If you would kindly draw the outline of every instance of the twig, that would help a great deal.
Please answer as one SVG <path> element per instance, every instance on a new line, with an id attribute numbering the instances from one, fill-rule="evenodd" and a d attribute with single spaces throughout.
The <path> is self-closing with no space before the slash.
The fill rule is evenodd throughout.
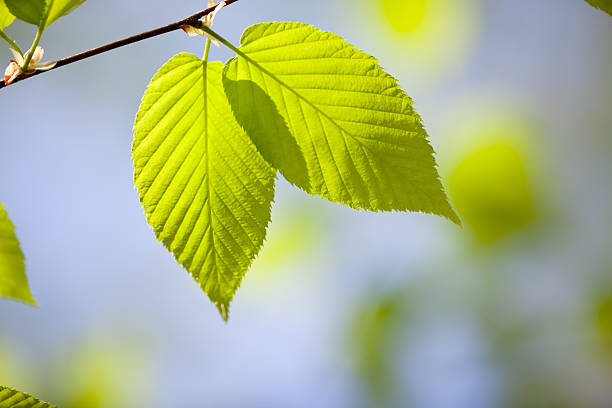
<path id="1" fill-rule="evenodd" d="M 16 83 L 48 71 L 86 59 L 112 50 L 118 48 L 177 30 L 181 29 L 182 25 L 197 25 L 199 20 L 213 11 L 216 5 L 205 10 L 201 11 L 182 20 L 145 32 L 114 42 L 77 54 L 58 60 L 56 64 L 53 68 L 46 71 L 37 71 L 28 75 L 22 75 L 16 78 L 12 83 Z M 225 0 L 227 6 L 239 0 Z M 0 89 L 7 86 L 2 79 L 0 82 Z"/>

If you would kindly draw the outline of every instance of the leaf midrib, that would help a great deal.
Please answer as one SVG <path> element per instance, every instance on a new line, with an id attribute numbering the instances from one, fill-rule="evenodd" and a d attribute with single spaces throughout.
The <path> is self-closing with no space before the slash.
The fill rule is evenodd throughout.
<path id="1" fill-rule="evenodd" d="M 208 64 L 206 61 L 202 61 L 202 72 L 203 94 L 204 95 L 203 106 L 205 148 L 206 184 L 207 193 L 208 197 L 207 202 L 209 217 L 211 229 L 209 235 L 209 242 L 211 249 L 211 254 L 213 258 L 212 263 L 214 269 L 216 273 L 218 282 L 220 282 L 219 268 L 217 266 L 217 254 L 213 224 L 214 220 L 214 215 L 212 205 L 212 198 L 210 170 L 210 145 L 208 111 L 208 98 L 209 98 L 207 85 L 208 81 Z M 200 272 L 198 276 L 198 284 L 203 288 L 211 277 L 212 273 L 207 274 Z M 208 275 L 205 281 L 203 281 L 203 275 Z M 206 259 L 201 267 L 204 269 Z"/>
<path id="2" fill-rule="evenodd" d="M 331 122 L 336 126 L 343 132 L 350 136 L 358 143 L 359 143 L 355 136 L 340 125 L 332 118 L 318 107 L 316 105 L 278 77 L 278 76 L 270 71 L 264 67 L 258 62 L 250 57 L 245 53 L 240 50 L 237 47 L 234 51 L 241 57 L 245 58 L 247 61 L 257 67 L 262 72 L 270 77 L 292 93 L 296 95 L 299 99 L 303 101 L 320 114 Z"/>

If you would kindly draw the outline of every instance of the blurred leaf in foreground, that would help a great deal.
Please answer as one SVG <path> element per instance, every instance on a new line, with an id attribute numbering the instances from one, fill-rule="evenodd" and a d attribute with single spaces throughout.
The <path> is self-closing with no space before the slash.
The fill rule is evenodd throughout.
<path id="1" fill-rule="evenodd" d="M 46 371 L 55 373 L 54 378 L 45 380 L 54 401 L 62 408 L 146 407 L 151 406 L 154 393 L 151 388 L 154 364 L 151 357 L 150 343 L 142 336 L 131 332 L 129 327 L 102 329 L 98 332 L 89 332 L 90 339 L 81 339 L 65 346 L 67 350 L 56 352 L 53 364 Z"/>
<path id="2" fill-rule="evenodd" d="M 607 13 L 612 16 L 612 0 L 585 0 L 594 7 L 601 10 L 606 12 Z"/>
<path id="3" fill-rule="evenodd" d="M 594 335 L 595 349 L 612 364 L 612 293 L 610 285 L 603 285 L 606 290 L 603 294 L 598 294 L 595 298 L 591 308 L 592 329 Z"/>
<path id="4" fill-rule="evenodd" d="M 24 256 L 20 248 L 18 240 L 14 232 L 14 227 L 5 210 L 1 202 L 0 204 L 0 296 L 11 298 L 35 305 L 36 303 L 30 291 L 25 273 Z"/>

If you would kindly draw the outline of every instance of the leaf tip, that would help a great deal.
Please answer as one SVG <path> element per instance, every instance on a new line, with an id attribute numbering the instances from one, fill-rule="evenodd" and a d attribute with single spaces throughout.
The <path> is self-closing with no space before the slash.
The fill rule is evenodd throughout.
<path id="1" fill-rule="evenodd" d="M 451 208 L 449 212 L 445 217 L 446 218 L 458 226 L 458 227 L 463 228 L 463 225 L 461 220 L 457 213 Z"/>
<path id="2" fill-rule="evenodd" d="M 228 323 L 229 315 L 229 302 L 215 302 L 215 304 L 222 318 L 226 324 Z"/>

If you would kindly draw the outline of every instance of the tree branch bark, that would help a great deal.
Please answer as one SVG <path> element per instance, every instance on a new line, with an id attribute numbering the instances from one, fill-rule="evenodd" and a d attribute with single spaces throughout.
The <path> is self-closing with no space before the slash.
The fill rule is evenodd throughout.
<path id="1" fill-rule="evenodd" d="M 112 50 L 118 48 L 150 38 L 178 30 L 184 25 L 197 25 L 199 20 L 213 11 L 216 6 L 214 6 L 194 14 L 182 20 L 148 31 L 117 41 L 77 54 L 58 60 L 55 66 L 47 71 L 37 71 L 28 75 L 21 75 L 14 80 L 11 85 L 24 80 L 49 71 L 92 57 Z M 227 6 L 239 0 L 225 0 Z M 2 79 L 0 82 L 0 89 L 7 86 Z"/>

